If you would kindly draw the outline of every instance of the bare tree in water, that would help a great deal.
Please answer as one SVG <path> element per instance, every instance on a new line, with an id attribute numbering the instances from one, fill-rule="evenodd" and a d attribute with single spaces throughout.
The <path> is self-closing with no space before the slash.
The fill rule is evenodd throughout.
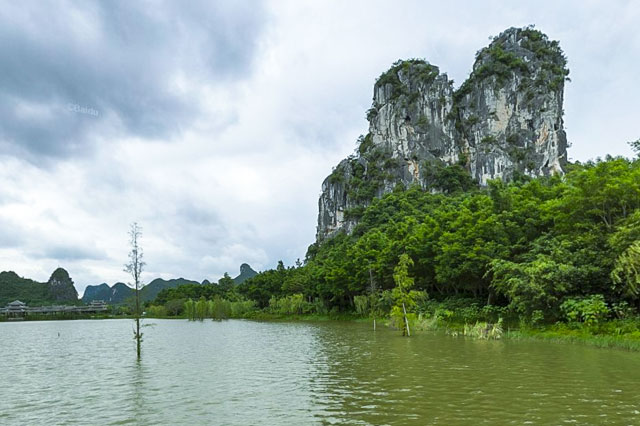
<path id="1" fill-rule="evenodd" d="M 140 323 L 141 319 L 139 293 L 142 286 L 140 278 L 145 264 L 142 259 L 143 257 L 143 251 L 140 245 L 140 241 L 142 234 L 142 228 L 135 222 L 131 224 L 129 232 L 131 250 L 128 255 L 129 261 L 125 266 L 124 271 L 130 274 L 133 280 L 133 284 L 135 291 L 135 311 L 134 315 L 136 324 L 136 329 L 134 332 L 134 339 L 136 340 L 137 354 L 138 361 L 141 357 L 141 348 L 142 334 L 140 330 Z"/>

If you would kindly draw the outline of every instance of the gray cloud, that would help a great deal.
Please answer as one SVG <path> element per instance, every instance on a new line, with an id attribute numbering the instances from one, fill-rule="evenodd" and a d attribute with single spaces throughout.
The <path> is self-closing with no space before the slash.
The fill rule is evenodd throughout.
<path id="1" fill-rule="evenodd" d="M 23 236 L 22 234 L 23 230 L 16 226 L 16 224 L 6 220 L 0 218 L 0 229 L 2 230 L 0 233 L 0 247 L 5 248 L 9 248 L 20 247 L 23 242 Z"/>
<path id="2" fill-rule="evenodd" d="M 75 245 L 57 244 L 49 245 L 33 253 L 33 257 L 40 259 L 50 259 L 63 262 L 73 261 L 100 260 L 104 259 L 106 255 L 105 252 L 94 247 L 86 247 Z"/>
<path id="3" fill-rule="evenodd" d="M 398 58 L 425 57 L 460 84 L 469 74 L 475 53 L 506 27 L 533 24 L 560 43 L 568 57 L 572 80 L 565 94 L 567 133 L 573 144 L 569 156 L 581 160 L 608 154 L 631 154 L 625 142 L 640 137 L 635 126 L 640 86 L 634 85 L 640 48 L 640 7 L 631 2 L 540 1 L 531 3 L 405 1 L 402 8 L 389 1 L 255 2 L 78 2 L 61 0 L 57 2 L 6 2 L 0 10 L 0 118 L 0 258 L 4 268 L 44 281 L 58 265 L 67 268 L 81 291 L 86 284 L 127 280 L 121 265 L 127 260 L 127 225 L 136 220 L 142 225 L 147 281 L 158 276 L 216 280 L 226 271 L 235 274 L 240 263 L 248 262 L 256 269 L 272 268 L 279 259 L 291 265 L 314 239 L 320 184 L 338 161 L 353 152 L 358 135 L 367 131 L 365 112 L 370 106 L 374 80 Z"/>
<path id="4" fill-rule="evenodd" d="M 188 79 L 201 84 L 226 84 L 251 75 L 258 37 L 264 26 L 265 16 L 260 2 L 147 2 L 105 1 L 101 2 L 28 2 L 13 6 L 5 4 L 0 12 L 0 55 L 4 59 L 0 81 L 0 151 L 37 161 L 41 158 L 67 156 L 88 152 L 97 139 L 109 139 L 121 134 L 166 140 L 177 134 L 198 118 L 199 108 L 176 87 L 178 78 Z M 98 113 L 93 115 L 79 112 L 83 107 Z"/>

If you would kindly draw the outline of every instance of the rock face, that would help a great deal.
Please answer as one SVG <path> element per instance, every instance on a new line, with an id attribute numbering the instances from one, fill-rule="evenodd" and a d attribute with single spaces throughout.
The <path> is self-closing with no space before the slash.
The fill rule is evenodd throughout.
<path id="1" fill-rule="evenodd" d="M 510 180 L 517 175 L 535 177 L 561 173 L 566 162 L 566 137 L 563 127 L 563 101 L 564 83 L 567 76 L 566 59 L 557 42 L 531 27 L 522 29 L 511 28 L 494 38 L 491 44 L 477 53 L 472 73 L 458 90 L 454 90 L 452 81 L 435 66 L 423 60 L 399 61 L 379 77 L 374 86 L 373 105 L 367 113 L 369 132 L 360 138 L 357 153 L 340 162 L 323 183 L 319 206 L 317 237 L 318 242 L 339 231 L 351 232 L 371 200 L 402 186 L 419 185 L 427 190 L 449 192 L 474 180 L 475 184 L 486 185 L 490 179 Z M 457 181 L 451 186 L 451 176 Z"/>
<path id="2" fill-rule="evenodd" d="M 240 265 L 240 274 L 234 278 L 233 279 L 233 280 L 235 284 L 239 284 L 245 281 L 250 278 L 254 277 L 258 273 L 256 271 L 252 269 L 250 265 L 246 263 L 244 263 Z"/>
<path id="3" fill-rule="evenodd" d="M 55 303 L 64 303 L 69 302 L 74 303 L 78 302 L 78 294 L 75 288 L 72 280 L 66 270 L 62 268 L 57 268 L 52 274 L 47 284 L 48 284 L 49 299 Z"/>

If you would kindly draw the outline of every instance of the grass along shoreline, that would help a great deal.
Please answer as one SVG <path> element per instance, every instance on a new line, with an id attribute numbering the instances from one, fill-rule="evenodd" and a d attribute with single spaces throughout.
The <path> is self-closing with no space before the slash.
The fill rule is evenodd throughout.
<path id="1" fill-rule="evenodd" d="M 618 320 L 607 321 L 593 326 L 577 323 L 558 323 L 551 325 L 529 326 L 506 326 L 488 322 L 464 323 L 447 321 L 437 317 L 426 318 L 419 316 L 412 319 L 410 326 L 413 333 L 442 332 L 454 338 L 459 337 L 478 339 L 530 340 L 569 344 L 579 344 L 603 348 L 621 349 L 629 351 L 640 352 L 640 319 Z M 227 318 L 256 321 L 289 322 L 325 322 L 332 321 L 345 322 L 372 323 L 372 318 L 349 313 L 331 314 L 283 314 L 255 311 L 242 316 Z M 133 319 L 133 316 L 117 315 L 83 316 L 27 316 L 20 321 L 94 320 L 119 319 Z M 145 319 L 187 320 L 187 316 L 160 316 L 146 315 Z M 390 318 L 377 318 L 378 327 L 395 328 Z M 1 317 L 0 322 L 15 322 Z"/>

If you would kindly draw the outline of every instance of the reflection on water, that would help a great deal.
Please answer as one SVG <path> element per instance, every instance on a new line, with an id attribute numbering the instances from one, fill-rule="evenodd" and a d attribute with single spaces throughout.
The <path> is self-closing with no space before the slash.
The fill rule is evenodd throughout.
<path id="1" fill-rule="evenodd" d="M 267 323 L 236 321 L 192 323 L 176 320 L 153 320 L 156 326 L 146 328 L 142 362 L 136 362 L 130 320 L 0 323 L 0 424 L 224 424 L 235 425 L 268 424 L 446 424 L 640 424 L 640 354 L 548 343 L 474 341 L 425 333 L 408 339 L 383 328 L 374 333 L 367 324 L 342 323 Z"/>

